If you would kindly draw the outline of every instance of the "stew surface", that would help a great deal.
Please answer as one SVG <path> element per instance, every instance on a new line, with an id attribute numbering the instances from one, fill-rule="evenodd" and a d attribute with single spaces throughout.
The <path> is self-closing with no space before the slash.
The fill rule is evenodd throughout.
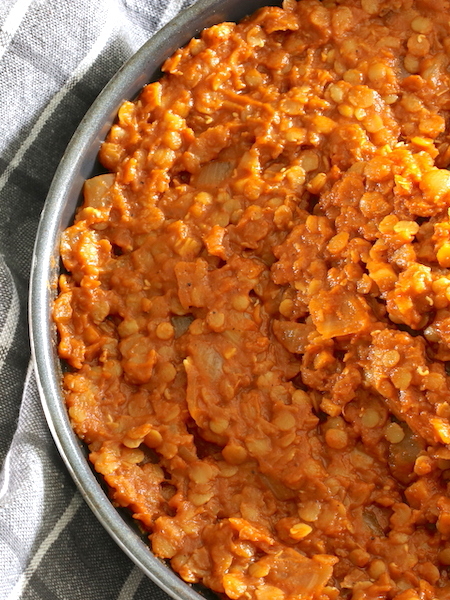
<path id="1" fill-rule="evenodd" d="M 60 241 L 64 269 L 53 314 L 60 334 L 59 353 L 73 367 L 64 377 L 65 397 L 75 432 L 89 445 L 91 462 L 108 483 L 114 504 L 129 508 L 149 536 L 154 554 L 169 561 L 186 582 L 199 582 L 233 600 L 450 599 L 450 382 L 446 368 L 450 360 L 450 164 L 450 8 L 447 0 L 285 0 L 283 8 L 267 7 L 239 24 L 225 23 L 209 28 L 166 61 L 162 79 L 145 87 L 136 102 L 124 102 L 99 156 L 108 172 L 85 182 L 83 205 Z"/>

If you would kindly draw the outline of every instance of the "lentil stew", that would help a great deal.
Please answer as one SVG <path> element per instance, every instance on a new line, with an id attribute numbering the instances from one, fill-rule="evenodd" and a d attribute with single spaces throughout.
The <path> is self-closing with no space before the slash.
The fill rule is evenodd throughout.
<path id="1" fill-rule="evenodd" d="M 282 8 L 267 6 L 239 24 L 225 23 L 209 28 L 166 61 L 161 80 L 147 85 L 135 102 L 125 101 L 99 155 L 108 172 L 85 182 L 83 204 L 60 242 L 64 269 L 53 313 L 60 337 L 59 354 L 72 368 L 63 376 L 65 397 L 74 431 L 88 444 L 91 462 L 107 483 L 114 504 L 128 508 L 149 536 L 152 549 L 188 582 L 199 582 L 233 600 L 326 600 L 349 599 L 444 600 L 450 598 L 450 410 L 448 366 L 450 357 L 450 140 L 447 132 L 450 113 L 450 4 L 444 0 L 285 0 Z"/>

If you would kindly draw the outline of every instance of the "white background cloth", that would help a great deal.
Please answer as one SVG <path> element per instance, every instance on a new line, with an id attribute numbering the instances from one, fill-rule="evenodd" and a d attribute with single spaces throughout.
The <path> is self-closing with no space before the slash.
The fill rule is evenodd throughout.
<path id="1" fill-rule="evenodd" d="M 76 127 L 99 92 L 121 65 L 159 28 L 193 0 L 0 0 L 0 599 L 5 600 L 129 600 L 141 598 L 163 600 L 169 598 L 139 571 L 108 536 L 82 499 L 58 455 L 44 419 L 30 362 L 27 315 L 28 280 L 34 239 L 41 210 L 56 167 Z"/>

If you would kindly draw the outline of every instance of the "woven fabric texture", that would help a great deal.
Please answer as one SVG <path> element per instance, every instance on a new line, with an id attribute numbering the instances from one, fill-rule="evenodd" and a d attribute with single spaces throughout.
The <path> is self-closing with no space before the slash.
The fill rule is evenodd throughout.
<path id="1" fill-rule="evenodd" d="M 168 596 L 142 574 L 116 545 L 96 519 L 78 492 L 57 451 L 47 427 L 40 403 L 34 373 L 30 363 L 27 315 L 28 282 L 34 241 L 40 215 L 54 172 L 75 129 L 100 91 L 119 68 L 152 34 L 193 0 L 1 0 L 0 5 L 0 375 L 0 597 L 4 600 L 122 600 L 142 599 L 167 600 Z"/>

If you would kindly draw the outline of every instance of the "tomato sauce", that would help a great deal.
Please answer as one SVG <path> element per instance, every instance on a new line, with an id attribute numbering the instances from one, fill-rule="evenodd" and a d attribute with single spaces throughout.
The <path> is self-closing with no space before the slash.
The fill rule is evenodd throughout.
<path id="1" fill-rule="evenodd" d="M 448 131 L 450 103 L 450 8 L 447 0 L 285 0 L 283 7 L 266 7 L 239 24 L 225 23 L 209 28 L 166 61 L 162 79 L 145 87 L 136 101 L 123 104 L 99 155 L 108 172 L 85 182 L 84 202 L 60 243 L 65 268 L 53 314 L 60 335 L 59 354 L 72 368 L 64 377 L 64 393 L 73 428 L 89 447 L 91 462 L 108 484 L 114 504 L 129 508 L 149 536 L 152 549 L 188 582 L 199 582 L 233 600 L 353 599 L 441 600 L 450 598 L 450 399 L 447 365 L 450 360 L 450 149 Z"/>

